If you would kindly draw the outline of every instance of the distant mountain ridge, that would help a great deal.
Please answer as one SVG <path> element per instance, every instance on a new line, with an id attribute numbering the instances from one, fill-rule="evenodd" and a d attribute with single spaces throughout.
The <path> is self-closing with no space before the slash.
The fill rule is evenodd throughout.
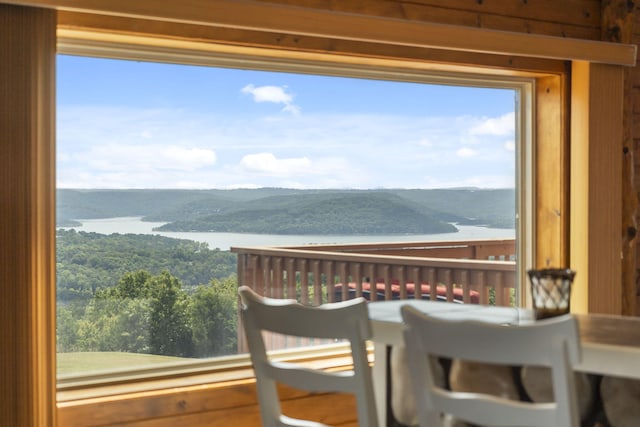
<path id="1" fill-rule="evenodd" d="M 513 228 L 515 223 L 515 189 L 451 189 L 305 190 L 274 188 L 227 190 L 86 190 L 58 189 L 58 226 L 73 226 L 78 219 L 139 216 L 148 221 L 168 222 L 159 230 L 168 231 L 205 231 L 283 234 L 429 234 L 455 232 L 456 228 L 451 223 L 482 225 L 498 228 Z"/>

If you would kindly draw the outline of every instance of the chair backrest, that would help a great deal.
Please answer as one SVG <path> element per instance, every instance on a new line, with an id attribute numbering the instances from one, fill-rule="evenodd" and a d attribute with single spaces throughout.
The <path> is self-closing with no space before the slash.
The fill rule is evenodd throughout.
<path id="1" fill-rule="evenodd" d="M 405 323 L 404 336 L 413 391 L 416 397 L 419 424 L 423 427 L 442 426 L 442 414 L 449 414 L 458 419 L 479 425 L 504 426 L 576 427 L 579 423 L 573 368 L 581 359 L 577 320 L 569 315 L 533 322 L 527 325 L 509 326 L 473 321 L 445 320 L 431 317 L 410 306 L 402 306 L 402 315 Z M 554 398 L 555 402 L 539 403 L 522 402 L 485 394 L 456 392 L 439 387 L 434 380 L 430 356 L 515 366 L 532 365 L 551 367 Z"/>
<path id="2" fill-rule="evenodd" d="M 378 427 L 373 390 L 371 368 L 368 362 L 366 342 L 371 336 L 371 332 L 366 301 L 362 298 L 336 303 L 329 303 L 314 307 L 301 305 L 294 300 L 277 299 L 262 297 L 246 286 L 240 286 L 239 291 L 242 302 L 241 311 L 248 345 L 256 377 L 257 389 L 263 426 L 267 427 L 286 426 L 319 426 L 323 424 L 294 419 L 282 414 L 276 383 L 281 383 L 297 389 L 318 392 L 339 392 L 352 394 L 356 397 L 358 422 L 361 427 Z M 323 370 L 316 370 L 296 364 L 272 360 L 267 353 L 262 332 L 269 332 L 298 337 L 346 340 L 350 343 L 354 370 L 346 372 L 327 372 Z"/>

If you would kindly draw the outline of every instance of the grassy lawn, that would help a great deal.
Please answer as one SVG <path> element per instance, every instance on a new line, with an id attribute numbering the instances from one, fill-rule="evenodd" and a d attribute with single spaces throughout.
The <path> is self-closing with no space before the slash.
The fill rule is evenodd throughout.
<path id="1" fill-rule="evenodd" d="M 93 371 L 99 371 L 126 368 L 133 368 L 137 366 L 146 366 L 163 363 L 187 360 L 183 358 L 167 356 L 119 352 L 76 352 L 72 353 L 57 353 L 57 371 L 59 375 L 75 373 L 87 373 Z"/>

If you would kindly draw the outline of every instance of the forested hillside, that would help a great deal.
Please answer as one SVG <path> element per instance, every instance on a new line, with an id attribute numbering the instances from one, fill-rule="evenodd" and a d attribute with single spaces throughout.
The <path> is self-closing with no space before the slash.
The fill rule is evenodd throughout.
<path id="1" fill-rule="evenodd" d="M 139 216 L 149 221 L 169 222 L 163 230 L 182 231 L 211 231 L 295 234 L 356 234 L 435 233 L 452 231 L 448 223 L 484 225 L 499 228 L 514 228 L 515 219 L 515 191 L 511 189 L 448 189 L 436 190 L 414 189 L 356 190 L 306 190 L 263 188 L 259 189 L 214 190 L 78 190 L 64 189 L 58 190 L 58 225 L 73 225 L 73 220 L 95 218 Z"/>
<path id="2" fill-rule="evenodd" d="M 125 273 L 145 270 L 154 275 L 166 271 L 176 277 L 187 287 L 194 287 L 201 284 L 207 284 L 213 279 L 224 279 L 236 273 L 236 256 L 228 251 L 212 250 L 206 244 L 188 240 L 175 239 L 154 235 L 115 234 L 107 235 L 58 229 L 57 234 L 57 294 L 59 303 L 91 299 L 97 290 L 114 287 Z"/>
<path id="3" fill-rule="evenodd" d="M 412 234 L 429 234 L 455 232 L 456 228 L 444 221 L 454 221 L 453 216 L 447 215 L 413 204 L 407 200 L 389 193 L 322 193 L 267 197 L 262 199 L 244 203 L 239 209 L 203 216 L 193 220 L 174 221 L 157 229 L 167 231 L 205 231 L 283 234 L 335 234 L 339 235 Z"/>
<path id="4" fill-rule="evenodd" d="M 86 352 L 105 351 L 128 352 L 187 357 L 205 357 L 234 353 L 236 346 L 237 297 L 236 256 L 232 252 L 208 249 L 207 244 L 152 235 L 114 234 L 110 235 L 58 230 L 57 237 L 57 352 Z"/>

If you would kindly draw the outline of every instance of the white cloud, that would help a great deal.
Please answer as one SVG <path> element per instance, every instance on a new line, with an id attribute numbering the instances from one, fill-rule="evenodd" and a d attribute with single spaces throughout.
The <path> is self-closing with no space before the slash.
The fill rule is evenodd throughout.
<path id="1" fill-rule="evenodd" d="M 498 136 L 514 134 L 515 128 L 515 113 L 511 112 L 496 118 L 490 118 L 486 119 L 477 125 L 470 129 L 470 135 L 494 135 Z"/>
<path id="2" fill-rule="evenodd" d="M 186 170 L 193 170 L 216 164 L 216 154 L 212 149 L 192 148 L 173 146 L 165 146 L 160 151 L 162 156 L 172 161 L 171 167 L 175 169 Z"/>
<path id="3" fill-rule="evenodd" d="M 213 150 L 205 149 L 156 144 L 147 144 L 133 145 L 114 143 L 110 144 L 91 147 L 88 151 L 75 155 L 76 160 L 84 162 L 94 169 L 104 171 L 166 170 L 193 171 L 216 163 L 216 155 Z"/>
<path id="4" fill-rule="evenodd" d="M 269 86 L 271 85 L 257 87 L 252 84 L 248 84 L 240 90 L 243 93 L 252 95 L 254 101 L 259 103 L 262 102 L 267 102 L 279 104 L 284 104 L 282 111 L 288 112 L 297 115 L 300 113 L 300 107 L 294 104 L 292 95 L 288 93 L 286 87 L 274 86 Z"/>
<path id="5" fill-rule="evenodd" d="M 510 141 L 506 141 L 504 144 L 504 148 L 508 151 L 512 151 L 511 152 L 515 151 L 516 147 L 515 141 L 511 140 Z"/>
<path id="6" fill-rule="evenodd" d="M 477 151 L 467 147 L 462 147 L 456 151 L 456 156 L 466 158 L 470 157 L 474 157 L 478 155 Z"/>
<path id="7" fill-rule="evenodd" d="M 290 103 L 294 100 L 291 95 L 286 93 L 284 87 L 272 86 L 265 86 L 257 87 L 251 84 L 245 86 L 242 90 L 243 93 L 251 94 L 256 102 L 265 102 L 282 103 L 286 104 Z"/>
<path id="8" fill-rule="evenodd" d="M 423 137 L 419 142 L 419 145 L 425 147 L 431 147 L 434 145 L 432 141 L 428 138 L 427 137 Z"/>
<path id="9" fill-rule="evenodd" d="M 303 172 L 309 169 L 310 165 L 309 159 L 305 157 L 299 158 L 292 158 L 278 159 L 271 153 L 259 153 L 257 154 L 250 154 L 243 157 L 240 163 L 242 168 L 249 172 L 270 174 L 284 176 Z"/>
<path id="10" fill-rule="evenodd" d="M 487 187 L 512 180 L 486 177 L 490 174 L 513 174 L 513 153 L 508 151 L 509 137 L 490 135 L 469 136 L 472 129 L 484 119 L 479 117 L 440 118 L 382 114 L 308 114 L 294 118 L 285 114 L 277 121 L 249 120 L 245 117 L 206 114 L 194 111 L 122 108 L 63 107 L 59 107 L 58 145 L 58 186 L 69 188 L 230 188 L 281 187 L 309 188 L 426 188 L 477 185 Z"/>

